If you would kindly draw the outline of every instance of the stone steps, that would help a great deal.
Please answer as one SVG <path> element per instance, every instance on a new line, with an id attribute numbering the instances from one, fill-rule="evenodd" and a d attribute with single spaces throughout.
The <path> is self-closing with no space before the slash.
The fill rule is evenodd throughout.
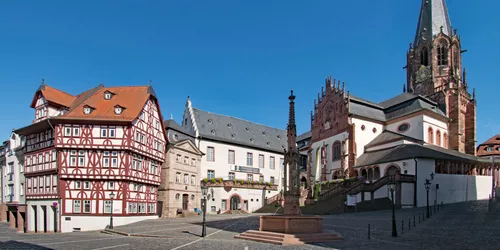
<path id="1" fill-rule="evenodd" d="M 342 236 L 334 232 L 327 232 L 311 234 L 289 234 L 273 232 L 261 231 L 254 230 L 250 230 L 243 233 L 234 237 L 234 238 L 254 241 L 273 244 L 280 245 L 296 245 L 309 243 L 320 242 L 327 242 L 332 241 L 343 240 Z"/>

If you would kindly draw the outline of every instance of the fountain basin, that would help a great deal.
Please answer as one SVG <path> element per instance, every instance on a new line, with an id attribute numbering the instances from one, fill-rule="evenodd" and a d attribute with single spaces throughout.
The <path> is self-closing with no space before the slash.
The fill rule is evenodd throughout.
<path id="1" fill-rule="evenodd" d="M 282 233 L 290 234 L 299 233 L 321 233 L 323 230 L 323 218 L 319 216 L 298 216 L 276 215 L 269 215 L 265 216 L 260 216 L 260 226 L 259 231 L 264 231 Z"/>

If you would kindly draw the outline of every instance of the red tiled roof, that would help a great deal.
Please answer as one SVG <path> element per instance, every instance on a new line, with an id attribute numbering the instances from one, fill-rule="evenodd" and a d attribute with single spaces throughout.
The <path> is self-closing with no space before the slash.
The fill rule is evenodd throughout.
<path id="1" fill-rule="evenodd" d="M 38 90 L 35 95 L 31 105 L 32 108 L 34 108 L 36 104 L 36 99 L 38 95 L 39 91 L 47 101 L 50 102 L 66 107 L 70 107 L 70 106 L 76 98 L 76 97 L 72 95 L 57 89 L 44 84 L 38 89 Z"/>
<path id="2" fill-rule="evenodd" d="M 486 141 L 477 146 L 477 155 L 480 156 L 496 155 L 500 155 L 500 134 L 497 134 Z M 488 146 L 489 147 L 493 147 L 493 149 L 491 152 L 487 151 Z"/>
<path id="3" fill-rule="evenodd" d="M 53 118 L 54 119 L 92 119 L 99 120 L 122 121 L 132 121 L 138 117 L 144 106 L 151 95 L 150 87 L 146 86 L 113 87 L 105 87 L 101 85 L 83 93 L 76 99 L 84 99 L 72 106 L 70 111 L 64 115 Z M 84 114 L 83 110 L 85 106 L 91 106 L 94 110 L 89 114 Z M 119 105 L 124 108 L 121 114 L 115 114 L 115 106 Z M 108 101 L 104 97 L 104 93 L 109 90 L 113 95 Z"/>

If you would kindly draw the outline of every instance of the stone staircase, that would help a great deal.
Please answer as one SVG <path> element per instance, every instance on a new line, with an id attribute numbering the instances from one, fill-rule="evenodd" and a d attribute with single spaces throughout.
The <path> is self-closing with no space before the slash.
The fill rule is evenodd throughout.
<path id="1" fill-rule="evenodd" d="M 248 240 L 256 241 L 265 243 L 269 243 L 279 245 L 293 245 L 310 243 L 321 242 L 327 242 L 332 241 L 343 240 L 342 236 L 334 232 L 323 233 L 305 234 L 288 234 L 272 232 L 252 230 L 243 233 L 234 237 L 234 238 Z"/>

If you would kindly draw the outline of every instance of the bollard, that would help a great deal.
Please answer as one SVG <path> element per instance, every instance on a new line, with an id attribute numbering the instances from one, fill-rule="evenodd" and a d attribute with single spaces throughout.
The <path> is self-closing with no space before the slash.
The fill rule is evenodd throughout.
<path id="1" fill-rule="evenodd" d="M 370 225 L 370 224 L 368 224 L 368 239 L 371 239 L 370 232 L 371 234 Z"/>
<path id="2" fill-rule="evenodd" d="M 413 226 L 416 227 L 415 215 L 414 217 L 413 215 Z"/>
<path id="3" fill-rule="evenodd" d="M 402 220 L 401 227 L 401 233 L 404 233 L 404 220 Z"/>
<path id="4" fill-rule="evenodd" d="M 408 221 L 408 231 L 410 231 L 411 227 L 411 218 L 409 218 Z"/>

